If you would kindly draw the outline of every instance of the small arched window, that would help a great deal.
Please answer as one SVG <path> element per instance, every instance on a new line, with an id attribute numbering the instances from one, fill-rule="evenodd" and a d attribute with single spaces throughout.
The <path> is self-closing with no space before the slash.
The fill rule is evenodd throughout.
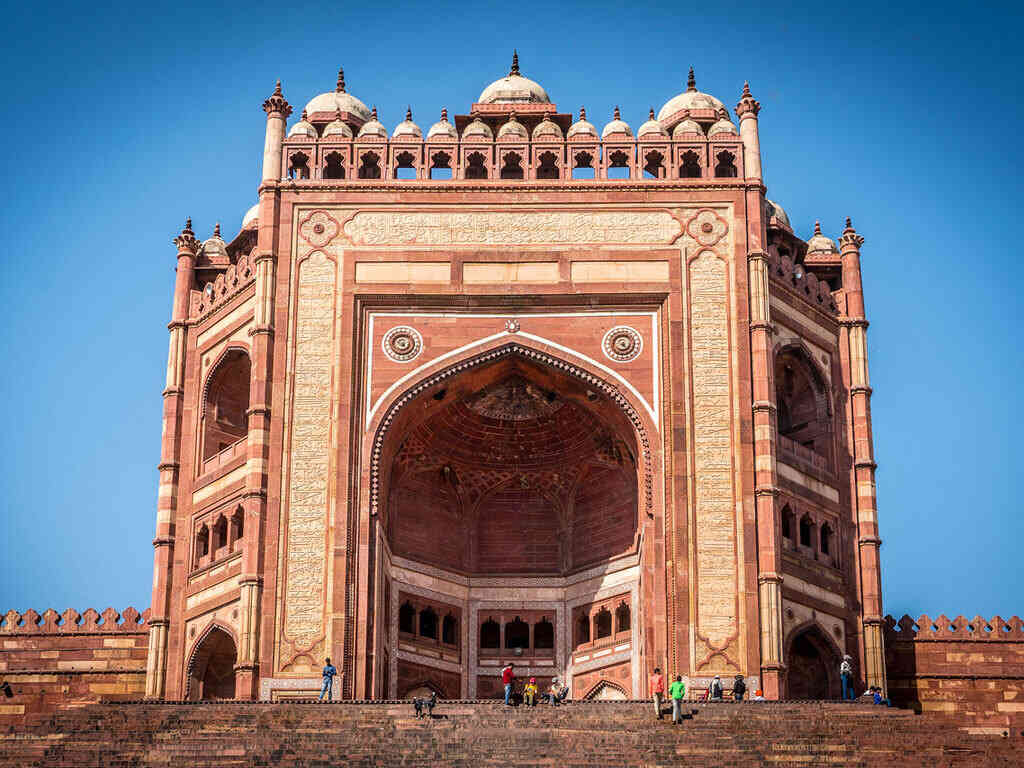
<path id="1" fill-rule="evenodd" d="M 250 356 L 241 350 L 230 350 L 218 363 L 207 384 L 203 413 L 203 442 L 202 455 L 204 462 L 247 437 L 251 368 Z"/>
<path id="2" fill-rule="evenodd" d="M 612 614 L 606 607 L 602 607 L 595 616 L 595 639 L 601 639 L 611 636 L 612 632 Z"/>
<path id="3" fill-rule="evenodd" d="M 576 624 L 576 643 L 578 645 L 590 642 L 590 618 L 587 613 L 583 613 L 578 618 Z"/>
<path id="4" fill-rule="evenodd" d="M 617 608 L 615 613 L 616 625 L 616 633 L 627 632 L 631 630 L 631 610 L 629 606 L 626 602 L 621 602 Z"/>
<path id="5" fill-rule="evenodd" d="M 493 618 L 489 618 L 480 626 L 480 647 L 488 649 L 496 649 L 500 647 L 500 625 Z"/>
<path id="6" fill-rule="evenodd" d="M 449 645 L 453 645 L 457 644 L 457 621 L 453 615 L 449 613 L 444 618 L 442 622 L 442 642 Z"/>
<path id="7" fill-rule="evenodd" d="M 554 646 L 554 628 L 552 623 L 544 616 L 541 620 L 534 625 L 534 649 L 552 649 Z"/>
<path id="8" fill-rule="evenodd" d="M 783 539 L 789 540 L 790 542 L 794 542 L 794 533 L 793 529 L 794 523 L 794 517 L 790 507 L 787 505 L 783 507 L 781 514 L 781 531 Z"/>
<path id="9" fill-rule="evenodd" d="M 212 541 L 211 548 L 214 554 L 215 554 L 228 543 L 228 526 L 227 519 L 222 515 L 218 517 L 212 531 Z"/>
<path id="10" fill-rule="evenodd" d="M 809 548 L 813 546 L 813 524 L 809 516 L 805 516 L 800 519 L 799 527 L 800 545 Z"/>
<path id="11" fill-rule="evenodd" d="M 332 152 L 326 155 L 323 173 L 323 179 L 345 179 L 344 157 L 340 152 Z"/>
<path id="12" fill-rule="evenodd" d="M 198 567 L 201 559 L 206 557 L 209 553 L 209 530 L 205 522 L 198 530 L 196 534 L 195 547 L 195 567 Z"/>
<path id="13" fill-rule="evenodd" d="M 679 174 L 681 178 L 699 178 L 703 175 L 699 158 L 696 152 L 691 150 L 686 152 L 682 156 Z"/>
<path id="14" fill-rule="evenodd" d="M 464 174 L 466 179 L 471 179 L 478 180 L 487 178 L 487 173 L 486 160 L 483 154 L 479 152 L 473 152 L 466 156 L 467 165 Z"/>
<path id="15" fill-rule="evenodd" d="M 409 602 L 405 602 L 399 609 L 399 631 L 404 633 L 411 634 L 415 634 L 415 622 L 416 612 L 414 607 Z"/>
<path id="16" fill-rule="evenodd" d="M 230 542 L 233 544 L 243 538 L 244 532 L 244 512 L 241 506 L 238 506 L 231 518 L 230 527 Z"/>
<path id="17" fill-rule="evenodd" d="M 288 175 L 289 179 L 310 179 L 309 157 L 301 151 L 292 155 L 289 162 Z"/>
<path id="18" fill-rule="evenodd" d="M 609 162 L 607 174 L 608 179 L 630 179 L 629 157 L 625 152 L 618 150 L 613 152 L 608 156 Z"/>
<path id="19" fill-rule="evenodd" d="M 429 175 L 430 179 L 445 180 L 452 178 L 451 159 L 451 155 L 443 151 L 435 152 L 431 157 L 431 163 Z"/>
<path id="20" fill-rule="evenodd" d="M 518 616 L 512 621 L 505 624 L 505 649 L 525 648 L 529 648 L 529 625 Z"/>
<path id="21" fill-rule="evenodd" d="M 360 166 L 358 172 L 358 179 L 381 179 L 380 157 L 375 152 L 365 152 L 360 159 Z"/>
<path id="22" fill-rule="evenodd" d="M 412 180 L 416 178 L 415 157 L 411 152 L 403 151 L 396 156 L 395 178 L 398 179 Z"/>
<path id="23" fill-rule="evenodd" d="M 524 178 L 524 172 L 522 166 L 522 159 L 518 153 L 510 152 L 504 158 L 503 164 L 500 173 L 500 178 L 514 180 Z"/>
<path id="24" fill-rule="evenodd" d="M 826 523 L 821 526 L 820 533 L 820 550 L 822 554 L 828 555 L 832 555 L 832 543 L 833 535 L 831 527 Z"/>
<path id="25" fill-rule="evenodd" d="M 738 176 L 738 172 L 735 163 L 735 155 L 728 151 L 722 151 L 716 156 L 715 175 L 718 178 L 734 178 Z"/>
<path id="26" fill-rule="evenodd" d="M 595 170 L 593 164 L 593 155 L 585 151 L 577 152 L 573 157 L 572 179 L 595 179 Z"/>
<path id="27" fill-rule="evenodd" d="M 645 177 L 657 179 L 663 177 L 664 173 L 664 157 L 662 153 L 656 150 L 652 150 L 645 155 L 645 160 L 644 171 Z"/>
<path id="28" fill-rule="evenodd" d="M 427 607 L 420 611 L 419 618 L 419 636 L 437 640 L 438 635 L 438 615 L 432 608 Z"/>
<path id="29" fill-rule="evenodd" d="M 557 180 L 560 176 L 557 160 L 557 156 L 552 152 L 542 152 L 539 157 L 540 163 L 537 169 L 537 178 L 543 180 Z"/>
<path id="30" fill-rule="evenodd" d="M 777 411 L 777 426 L 780 439 L 780 452 L 784 460 L 797 459 L 824 469 L 831 468 L 831 416 L 823 378 L 802 348 L 792 348 L 781 351 L 775 361 L 774 371 Z"/>

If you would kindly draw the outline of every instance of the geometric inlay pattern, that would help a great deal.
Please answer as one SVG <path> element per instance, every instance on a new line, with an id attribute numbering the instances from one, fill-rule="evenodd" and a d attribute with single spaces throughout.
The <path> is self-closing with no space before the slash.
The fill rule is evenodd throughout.
<path id="1" fill-rule="evenodd" d="M 610 359 L 617 362 L 628 362 L 638 357 L 642 350 L 643 344 L 641 335 L 633 328 L 626 326 L 618 326 L 609 330 L 604 336 L 602 342 L 602 348 L 606 356 Z"/>

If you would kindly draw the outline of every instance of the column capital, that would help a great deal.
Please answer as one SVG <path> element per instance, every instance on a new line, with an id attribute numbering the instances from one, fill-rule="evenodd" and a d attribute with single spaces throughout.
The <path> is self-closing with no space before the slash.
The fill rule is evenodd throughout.
<path id="1" fill-rule="evenodd" d="M 182 396 L 184 393 L 184 389 L 177 387 L 168 387 L 163 390 L 161 394 L 165 398 L 169 396 Z"/>
<path id="2" fill-rule="evenodd" d="M 758 584 L 774 584 L 781 585 L 783 582 L 783 577 L 779 574 L 772 572 L 766 572 L 758 576 Z"/>
<path id="3" fill-rule="evenodd" d="M 859 546 L 874 546 L 880 548 L 882 541 L 880 537 L 876 536 L 864 536 L 859 538 L 858 542 Z"/>
<path id="4" fill-rule="evenodd" d="M 253 406 L 246 410 L 246 416 L 252 416 L 256 415 L 269 417 L 271 411 L 270 407 L 264 404 L 259 404 Z"/>
<path id="5" fill-rule="evenodd" d="M 755 413 L 762 412 L 775 413 L 777 410 L 777 406 L 773 403 L 769 401 L 755 401 L 752 406 L 752 411 Z"/>
<path id="6" fill-rule="evenodd" d="M 253 258 L 253 264 L 256 265 L 264 261 L 276 261 L 276 254 L 272 251 L 264 250 L 256 253 Z"/>
<path id="7" fill-rule="evenodd" d="M 153 539 L 152 543 L 155 549 L 156 548 L 164 546 L 173 548 L 175 540 L 173 536 L 158 536 Z"/>
<path id="8" fill-rule="evenodd" d="M 262 106 L 269 120 L 273 115 L 278 115 L 285 119 L 292 113 L 292 108 L 283 96 L 281 88 L 281 81 L 277 80 L 274 92 L 264 102 Z"/>
<path id="9" fill-rule="evenodd" d="M 253 337 L 259 335 L 274 336 L 274 326 L 267 324 L 265 325 L 259 325 L 251 327 L 248 331 L 248 336 Z"/>
<path id="10" fill-rule="evenodd" d="M 171 241 L 178 247 L 178 259 L 185 256 L 194 257 L 197 252 L 199 247 L 199 243 L 192 229 L 192 224 L 190 216 L 186 221 L 185 225 L 181 233 Z"/>
<path id="11" fill-rule="evenodd" d="M 841 317 L 839 320 L 839 325 L 847 328 L 860 327 L 866 329 L 869 327 L 869 323 L 864 317 Z"/>
<path id="12" fill-rule="evenodd" d="M 878 466 L 877 463 L 870 459 L 859 459 L 854 462 L 854 469 L 860 469 L 864 468 L 872 470 L 872 471 L 877 470 Z"/>
<path id="13" fill-rule="evenodd" d="M 780 490 L 778 487 L 771 485 L 762 485 L 756 487 L 754 491 L 754 496 L 767 496 L 776 497 L 780 494 Z"/>
<path id="14" fill-rule="evenodd" d="M 170 623 L 169 619 L 165 618 L 150 618 L 147 623 L 150 628 L 163 627 L 169 627 Z"/>
<path id="15" fill-rule="evenodd" d="M 741 98 L 735 109 L 736 114 L 741 121 L 745 119 L 756 119 L 761 107 L 760 103 L 752 96 L 749 87 L 749 82 L 745 82 Z"/>
<path id="16" fill-rule="evenodd" d="M 847 216 L 845 229 L 839 239 L 840 249 L 843 254 L 850 251 L 859 253 L 860 248 L 864 242 L 864 238 L 856 232 L 851 223 L 851 219 Z"/>
<path id="17" fill-rule="evenodd" d="M 769 259 L 768 255 L 766 252 L 759 250 L 751 251 L 747 254 L 748 261 L 762 261 L 767 263 Z"/>
<path id="18" fill-rule="evenodd" d="M 177 471 L 180 467 L 180 464 L 177 462 L 172 462 L 160 462 L 157 467 L 158 471 L 173 470 Z"/>
<path id="19" fill-rule="evenodd" d="M 240 578 L 239 584 L 242 586 L 252 585 L 257 586 L 262 586 L 262 578 L 257 575 L 248 575 Z"/>
<path id="20" fill-rule="evenodd" d="M 167 325 L 168 330 L 172 332 L 176 329 L 180 328 L 185 330 L 188 326 L 187 320 L 181 319 L 177 319 L 169 322 Z"/>
<path id="21" fill-rule="evenodd" d="M 240 498 L 243 500 L 251 498 L 256 498 L 264 500 L 267 498 L 267 491 L 261 488 L 259 489 L 248 489 L 241 494 Z"/>
<path id="22" fill-rule="evenodd" d="M 774 325 L 770 322 L 754 321 L 750 323 L 750 331 L 756 331 L 761 330 L 770 335 L 774 334 Z"/>
<path id="23" fill-rule="evenodd" d="M 851 395 L 863 394 L 870 398 L 874 390 L 869 386 L 852 386 L 849 390 Z"/>

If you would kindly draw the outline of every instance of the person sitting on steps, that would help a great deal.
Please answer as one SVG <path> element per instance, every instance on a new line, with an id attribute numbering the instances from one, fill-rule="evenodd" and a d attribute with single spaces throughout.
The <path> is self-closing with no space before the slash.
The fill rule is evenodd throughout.
<path id="1" fill-rule="evenodd" d="M 535 678 L 531 677 L 528 682 L 524 687 L 523 692 L 524 704 L 531 707 L 536 705 L 536 699 L 538 688 Z"/>
<path id="2" fill-rule="evenodd" d="M 557 706 L 565 700 L 568 695 L 569 690 L 567 686 L 563 687 L 560 683 L 559 679 L 556 675 L 552 680 L 548 693 L 543 694 L 542 699 L 547 700 L 552 706 Z"/>

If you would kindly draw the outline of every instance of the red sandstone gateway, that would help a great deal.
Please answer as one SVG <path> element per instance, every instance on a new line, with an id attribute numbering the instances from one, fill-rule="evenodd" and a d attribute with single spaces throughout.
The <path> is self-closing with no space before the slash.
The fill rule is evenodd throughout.
<path id="1" fill-rule="evenodd" d="M 335 90 L 314 97 L 286 132 L 292 109 L 278 86 L 264 104 L 267 123 L 259 199 L 232 240 L 197 238 L 189 222 L 179 236 L 166 387 L 152 609 L 123 629 L 97 625 L 90 637 L 125 656 L 68 658 L 65 673 L 102 674 L 81 697 L 141 693 L 157 699 L 314 697 L 324 657 L 337 659 L 345 698 L 499 697 L 506 662 L 546 690 L 555 675 L 568 682 L 573 700 L 639 698 L 654 666 L 684 677 L 690 690 L 741 674 L 768 698 L 838 697 L 841 654 L 851 653 L 858 684 L 887 687 L 860 253 L 863 241 L 848 220 L 837 244 L 816 229 L 808 242 L 797 238 L 782 207 L 765 198 L 758 134 L 759 105 L 745 85 L 732 118 L 723 103 L 690 83 L 634 131 L 617 109 L 603 130 L 559 108 L 514 62 L 510 73 L 487 87 L 466 114 L 442 117 L 424 134 L 409 111 L 389 135 L 378 114 L 348 92 L 341 72 Z M 1022 641 L 1020 620 L 999 620 L 998 641 Z M 65 646 L 44 638 L 36 643 L 63 658 Z M 3 632 L 31 635 L 15 617 Z M 897 643 L 910 644 L 913 632 L 902 625 Z"/>

